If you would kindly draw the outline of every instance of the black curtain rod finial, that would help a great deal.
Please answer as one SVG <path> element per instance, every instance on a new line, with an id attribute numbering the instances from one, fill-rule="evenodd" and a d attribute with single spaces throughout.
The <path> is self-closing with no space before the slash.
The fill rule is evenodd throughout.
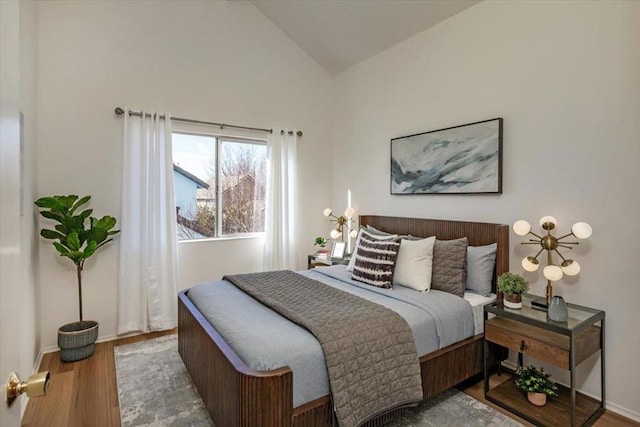
<path id="1" fill-rule="evenodd" d="M 124 114 L 124 110 L 120 107 L 116 107 L 114 111 L 116 115 L 118 115 L 119 116 Z"/>

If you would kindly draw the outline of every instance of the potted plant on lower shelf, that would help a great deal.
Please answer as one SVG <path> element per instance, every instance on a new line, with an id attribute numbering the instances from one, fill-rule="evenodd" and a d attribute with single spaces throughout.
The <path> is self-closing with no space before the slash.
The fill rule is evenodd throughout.
<path id="1" fill-rule="evenodd" d="M 543 406 L 546 404 L 547 398 L 557 396 L 558 389 L 554 382 L 550 377 L 550 375 L 545 373 L 543 368 L 537 369 L 533 366 L 530 366 L 525 368 L 521 368 L 518 372 L 518 377 L 516 380 L 516 385 L 523 391 L 527 393 L 527 397 L 530 402 L 537 406 Z"/>
<path id="2" fill-rule="evenodd" d="M 522 308 L 522 293 L 525 293 L 528 289 L 528 284 L 524 278 L 516 273 L 506 272 L 498 277 L 498 290 L 504 294 L 504 304 L 507 308 L 516 309 Z"/>
<path id="3" fill-rule="evenodd" d="M 82 289 L 82 273 L 86 259 L 90 258 L 100 248 L 112 240 L 111 236 L 117 234 L 120 230 L 114 230 L 117 220 L 107 215 L 99 219 L 90 216 L 94 210 L 88 209 L 76 214 L 78 208 L 90 201 L 91 195 L 79 199 L 76 195 L 61 196 L 56 195 L 39 199 L 34 203 L 41 209 L 40 214 L 44 217 L 57 222 L 53 230 L 44 228 L 40 231 L 41 237 L 54 240 L 53 245 L 60 255 L 68 258 L 75 264 L 78 287 L 79 311 L 79 321 L 70 323 L 62 326 L 58 329 L 58 343 L 61 360 L 67 362 L 80 360 L 90 356 L 94 353 L 96 340 L 98 335 L 98 322 L 83 319 Z"/>

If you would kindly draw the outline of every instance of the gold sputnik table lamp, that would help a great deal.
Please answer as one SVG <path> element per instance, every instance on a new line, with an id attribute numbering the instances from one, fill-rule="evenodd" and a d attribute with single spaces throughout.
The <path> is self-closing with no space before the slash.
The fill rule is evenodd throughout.
<path id="1" fill-rule="evenodd" d="M 562 248 L 572 249 L 572 245 L 578 245 L 580 242 L 572 241 L 564 241 L 563 239 L 571 237 L 579 239 L 586 239 L 590 237 L 592 233 L 592 229 L 590 225 L 584 222 L 576 222 L 571 228 L 571 232 L 567 234 L 557 238 L 551 235 L 551 231 L 555 229 L 557 225 L 556 219 L 551 216 L 545 216 L 539 220 L 541 228 L 546 231 L 546 235 L 542 236 L 532 232 L 530 223 L 524 220 L 518 220 L 513 225 L 513 229 L 516 234 L 520 236 L 533 235 L 537 239 L 531 239 L 527 242 L 522 242 L 523 245 L 540 245 L 541 248 L 534 257 L 530 256 L 526 257 L 522 260 L 522 266 L 526 271 L 533 272 L 537 271 L 540 264 L 537 258 L 543 251 L 547 250 L 547 266 L 544 267 L 543 274 L 547 280 L 546 295 L 546 301 L 535 301 L 531 303 L 538 308 L 545 309 L 551 304 L 552 293 L 552 282 L 560 280 L 564 274 L 571 276 L 577 275 L 580 271 L 580 265 L 575 261 L 571 259 L 566 259 L 557 249 Z M 552 254 L 554 251 L 562 260 L 560 266 L 554 264 Z"/>
<path id="2" fill-rule="evenodd" d="M 325 217 L 329 217 L 330 221 L 335 222 L 335 229 L 330 232 L 330 237 L 335 240 L 341 237 L 344 242 L 344 234 L 345 228 L 348 230 L 350 237 L 355 238 L 358 232 L 356 229 L 351 229 L 349 223 L 355 212 L 355 210 L 351 207 L 349 207 L 345 210 L 344 215 L 339 216 L 335 216 L 330 208 L 326 208 L 323 213 Z"/>

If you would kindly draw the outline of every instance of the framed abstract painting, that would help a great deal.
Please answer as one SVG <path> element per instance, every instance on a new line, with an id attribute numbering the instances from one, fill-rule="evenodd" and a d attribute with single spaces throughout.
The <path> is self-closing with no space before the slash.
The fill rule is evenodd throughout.
<path id="1" fill-rule="evenodd" d="M 391 139 L 391 194 L 403 195 L 410 194 L 502 194 L 502 156 L 503 118 L 488 120 Z"/>

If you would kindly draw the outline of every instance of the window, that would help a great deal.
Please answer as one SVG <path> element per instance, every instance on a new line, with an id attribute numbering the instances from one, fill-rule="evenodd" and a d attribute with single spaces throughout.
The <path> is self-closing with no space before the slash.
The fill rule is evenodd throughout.
<path id="1" fill-rule="evenodd" d="M 243 235 L 251 233 L 264 232 L 265 215 L 266 161 L 267 150 L 265 141 L 210 135 L 199 135 L 173 132 L 172 136 L 173 172 L 177 218 L 177 232 L 179 240 L 210 238 Z"/>

